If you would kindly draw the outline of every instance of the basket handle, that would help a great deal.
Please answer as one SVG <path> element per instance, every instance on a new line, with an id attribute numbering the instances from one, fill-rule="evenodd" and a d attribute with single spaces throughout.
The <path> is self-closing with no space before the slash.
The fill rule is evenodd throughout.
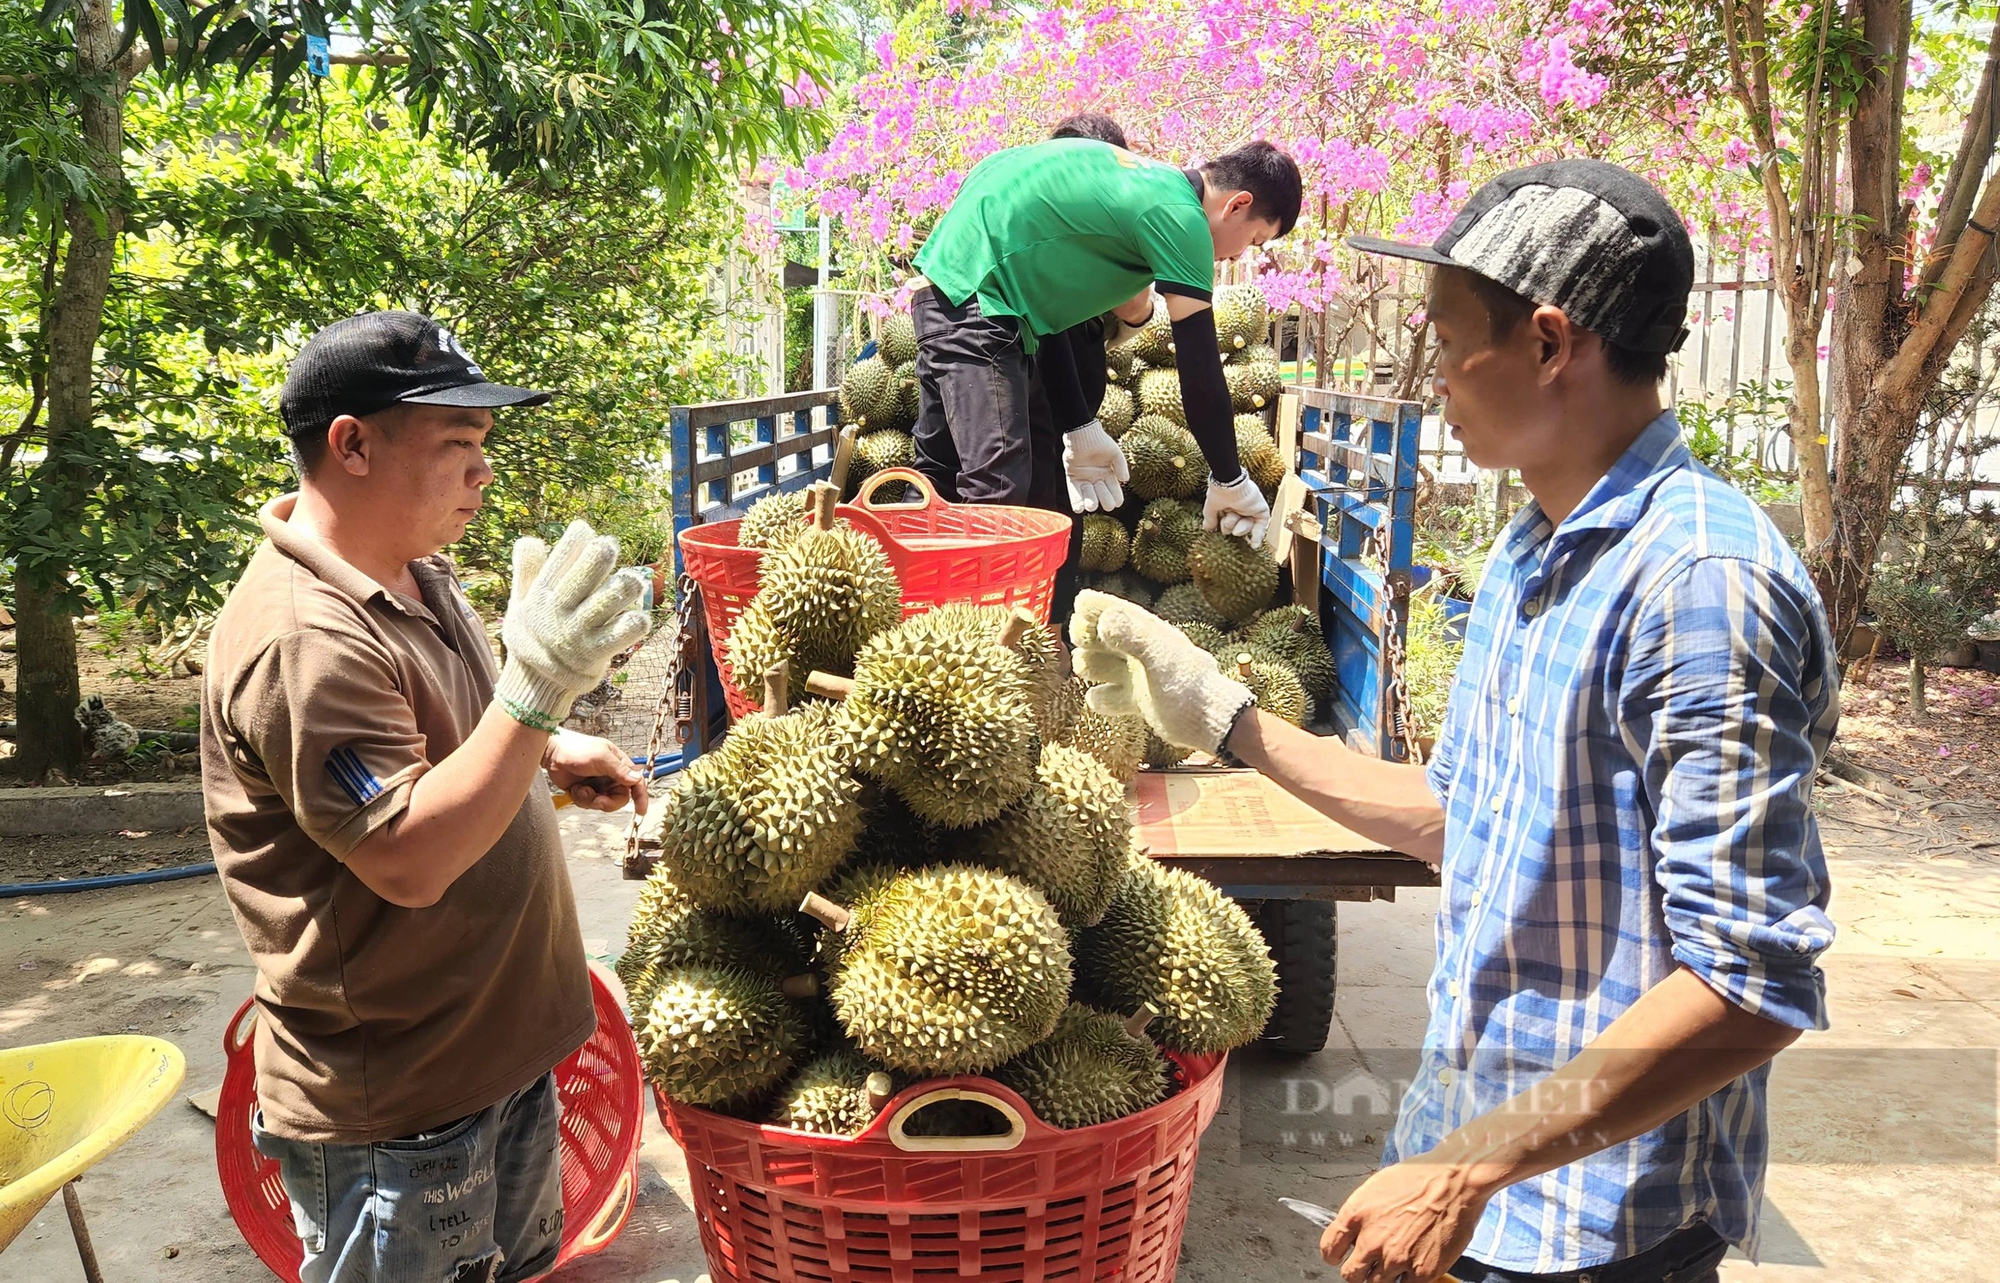
<path id="1" fill-rule="evenodd" d="M 256 1015 L 254 997 L 245 1001 L 226 1028 L 223 1041 L 225 1054 L 231 1056 L 238 1054 L 249 1042 L 253 1032 Z"/>
<path id="2" fill-rule="evenodd" d="M 595 1253 L 617 1236 L 631 1209 L 633 1198 L 633 1167 L 627 1165 L 595 1221 L 582 1229 L 569 1247 L 572 1255 L 585 1255 Z"/>
<path id="3" fill-rule="evenodd" d="M 930 479 L 915 469 L 907 467 L 894 467 L 875 473 L 860 483 L 854 504 L 867 509 L 908 510 L 926 511 L 933 507 L 944 505 Z M 872 502 L 873 495 L 880 486 L 891 480 L 905 481 L 922 495 L 922 502 L 905 502 L 879 505 Z"/>
<path id="4" fill-rule="evenodd" d="M 997 1095 L 974 1087 L 947 1087 L 928 1090 L 896 1107 L 890 1116 L 888 1138 L 899 1149 L 906 1152 L 1004 1152 L 1017 1148 L 1028 1136 L 1028 1121 L 1022 1109 Z M 927 1106 L 949 1100 L 968 1100 L 993 1108 L 1008 1120 L 1009 1130 L 998 1136 L 911 1136 L 904 1129 L 909 1118 Z"/>

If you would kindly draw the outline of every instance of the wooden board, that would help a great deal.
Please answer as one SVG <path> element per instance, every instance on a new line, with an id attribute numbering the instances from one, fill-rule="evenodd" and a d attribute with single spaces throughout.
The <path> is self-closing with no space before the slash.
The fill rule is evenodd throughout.
<path id="1" fill-rule="evenodd" d="M 1338 825 L 1257 772 L 1249 769 L 1200 768 L 1184 770 L 1140 772 L 1134 786 L 1138 806 L 1137 833 L 1142 843 L 1157 857 L 1260 857 L 1291 858 L 1328 854 L 1391 855 L 1397 854 Z"/>

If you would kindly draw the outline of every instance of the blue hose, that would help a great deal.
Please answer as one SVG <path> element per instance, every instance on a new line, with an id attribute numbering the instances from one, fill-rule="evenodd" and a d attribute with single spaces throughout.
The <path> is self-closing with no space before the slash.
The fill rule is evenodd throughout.
<path id="1" fill-rule="evenodd" d="M 217 870 L 213 861 L 205 863 L 138 872 L 59 881 L 0 884 L 0 898 L 88 891 L 151 884 L 211 874 Z"/>

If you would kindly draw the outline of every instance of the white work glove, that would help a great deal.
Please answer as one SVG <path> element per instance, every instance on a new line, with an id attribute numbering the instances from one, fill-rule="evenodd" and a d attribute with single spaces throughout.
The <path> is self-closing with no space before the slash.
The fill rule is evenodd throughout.
<path id="1" fill-rule="evenodd" d="M 1270 508 L 1262 493 L 1245 469 L 1233 483 L 1224 484 L 1210 478 L 1204 508 L 1204 528 L 1210 531 L 1220 530 L 1224 534 L 1246 538 L 1253 548 L 1261 547 L 1270 519 Z"/>
<path id="2" fill-rule="evenodd" d="M 508 656 L 494 696 L 506 713 L 528 726 L 553 732 L 568 714 L 576 697 L 599 684 L 612 659 L 644 638 L 650 624 L 638 608 L 645 585 L 639 570 L 614 570 L 619 550 L 617 538 L 596 536 L 588 523 L 573 521 L 552 552 L 540 538 L 524 537 L 514 543 L 512 588 L 502 634 Z"/>
<path id="3" fill-rule="evenodd" d="M 1086 696 L 1090 706 L 1102 715 L 1139 714 L 1164 742 L 1183 748 L 1217 754 L 1245 706 L 1255 701 L 1249 687 L 1220 673 L 1214 657 L 1194 644 L 1180 630 L 1131 603 L 1102 592 L 1086 590 L 1077 594 L 1070 626 L 1076 669 L 1093 685 Z"/>
<path id="4" fill-rule="evenodd" d="M 1065 435 L 1063 461 L 1069 496 L 1073 511 L 1080 513 L 1115 510 L 1122 506 L 1124 498 L 1122 484 L 1129 479 L 1129 466 L 1122 450 L 1096 418 Z"/>

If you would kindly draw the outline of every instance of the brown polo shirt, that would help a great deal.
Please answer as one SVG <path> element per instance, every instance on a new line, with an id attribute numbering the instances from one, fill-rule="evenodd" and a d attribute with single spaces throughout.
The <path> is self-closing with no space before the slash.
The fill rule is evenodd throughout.
<path id="1" fill-rule="evenodd" d="M 235 917 L 258 968 L 255 1054 L 265 1127 L 302 1142 L 363 1143 L 405 1136 L 475 1112 L 533 1082 L 591 1036 L 595 1015 L 574 903 L 549 792 L 537 784 L 516 807 L 515 818 L 498 843 L 427 909 L 400 908 L 373 893 L 342 862 L 359 843 L 406 808 L 416 779 L 470 736 L 491 697 L 497 670 L 488 640 L 444 557 L 410 562 L 424 601 L 387 590 L 287 523 L 296 497 L 285 495 L 259 513 L 265 535 L 215 625 L 204 685 L 201 724 L 203 783 L 210 841 Z"/>

